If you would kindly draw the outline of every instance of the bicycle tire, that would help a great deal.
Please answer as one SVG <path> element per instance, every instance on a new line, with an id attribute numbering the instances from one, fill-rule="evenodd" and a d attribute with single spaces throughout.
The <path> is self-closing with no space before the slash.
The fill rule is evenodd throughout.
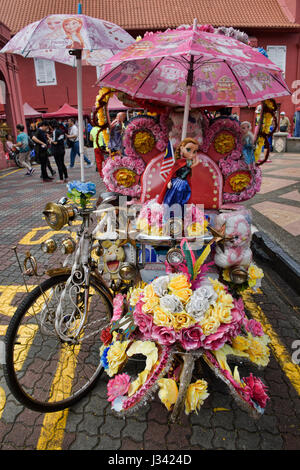
<path id="1" fill-rule="evenodd" d="M 23 168 L 23 166 L 20 162 L 18 154 L 17 153 L 14 157 L 14 160 L 17 166 L 17 167 L 22 168 Z"/>
<path id="2" fill-rule="evenodd" d="M 73 345 L 60 339 L 55 332 L 51 317 L 51 302 L 56 303 L 56 294 L 69 278 L 68 273 L 47 279 L 29 293 L 21 303 L 14 314 L 8 327 L 5 339 L 5 346 L 6 360 L 4 366 L 4 374 L 8 387 L 15 398 L 26 407 L 35 411 L 48 413 L 62 410 L 75 404 L 90 392 L 103 372 L 103 368 L 100 363 L 99 350 L 102 344 L 100 337 L 100 331 L 109 323 L 112 313 L 112 304 L 104 286 L 92 275 L 90 279 L 91 289 L 98 295 L 90 294 L 90 300 L 89 321 L 85 324 L 86 332 L 79 346 Z M 47 304 L 46 327 L 39 322 L 45 310 Z M 99 329 L 93 332 L 93 323 L 99 325 Z M 105 311 L 102 316 L 102 306 L 98 300 L 103 301 Z M 50 294 L 46 303 L 46 295 Z M 37 302 L 42 296 L 42 302 Z M 89 328 L 92 328 L 89 335 Z M 33 319 L 35 323 L 30 323 Z M 37 313 L 36 308 L 40 309 Z"/>

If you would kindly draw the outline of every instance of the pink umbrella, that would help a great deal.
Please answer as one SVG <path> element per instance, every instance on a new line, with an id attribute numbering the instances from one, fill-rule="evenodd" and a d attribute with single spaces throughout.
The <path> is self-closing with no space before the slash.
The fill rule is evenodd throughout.
<path id="1" fill-rule="evenodd" d="M 282 96 L 290 94 L 280 69 L 260 52 L 241 41 L 225 35 L 210 26 L 197 28 L 195 19 L 193 28 L 184 29 L 168 30 L 162 33 L 146 33 L 143 39 L 127 47 L 107 61 L 103 67 L 99 82 L 103 85 L 123 91 L 132 97 L 155 100 L 177 106 L 184 106 L 185 110 L 182 133 L 182 139 L 186 134 L 187 121 L 190 107 L 194 108 L 214 106 L 247 106 L 269 98 Z M 247 36 L 239 32 L 242 40 Z"/>
<path id="2" fill-rule="evenodd" d="M 115 53 L 134 42 L 133 38 L 124 30 L 115 24 L 81 14 L 81 4 L 78 4 L 78 14 L 72 15 L 68 14 L 50 15 L 36 22 L 29 24 L 15 35 L 3 48 L 0 53 L 7 53 L 18 54 L 26 58 L 38 58 L 52 60 L 77 67 L 77 90 L 80 158 L 81 166 L 81 178 L 84 182 L 84 151 L 83 128 L 82 95 L 82 65 L 90 65 L 94 66 L 102 64 Z"/>

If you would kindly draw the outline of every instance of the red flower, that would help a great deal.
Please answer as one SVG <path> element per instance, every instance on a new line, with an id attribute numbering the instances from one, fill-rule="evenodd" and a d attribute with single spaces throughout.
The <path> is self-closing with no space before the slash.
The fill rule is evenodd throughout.
<path id="1" fill-rule="evenodd" d="M 266 403 L 269 398 L 266 392 L 267 388 L 265 384 L 258 378 L 252 375 L 252 372 L 249 377 L 245 378 L 243 378 L 243 382 L 244 382 L 246 386 L 246 390 L 250 395 L 251 399 L 256 403 L 262 408 L 265 408 L 266 404 Z"/>
<path id="2" fill-rule="evenodd" d="M 108 328 L 102 330 L 100 336 L 100 338 L 104 345 L 106 345 L 110 343 L 112 339 L 112 336 L 110 332 L 110 327 L 106 327 Z"/>

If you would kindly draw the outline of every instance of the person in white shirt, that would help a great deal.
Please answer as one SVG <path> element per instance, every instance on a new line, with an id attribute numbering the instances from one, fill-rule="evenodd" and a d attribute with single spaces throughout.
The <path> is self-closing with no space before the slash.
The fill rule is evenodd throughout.
<path id="1" fill-rule="evenodd" d="M 73 118 L 69 118 L 68 120 L 69 130 L 69 134 L 66 134 L 66 136 L 69 140 L 71 142 L 70 163 L 70 168 L 74 167 L 75 160 L 76 154 L 80 156 L 79 145 L 79 135 L 78 128 L 75 123 L 75 119 Z M 87 164 L 87 168 L 93 165 L 86 155 L 84 155 L 84 160 Z"/>

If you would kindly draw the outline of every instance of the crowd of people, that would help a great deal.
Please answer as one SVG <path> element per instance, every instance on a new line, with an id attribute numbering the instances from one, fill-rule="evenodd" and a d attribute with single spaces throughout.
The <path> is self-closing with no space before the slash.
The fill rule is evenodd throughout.
<path id="1" fill-rule="evenodd" d="M 17 154 L 19 166 L 24 167 L 27 171 L 25 176 L 32 176 L 35 170 L 32 165 L 32 153 L 34 153 L 34 158 L 35 162 L 39 163 L 41 168 L 41 178 L 44 183 L 52 182 L 56 173 L 50 162 L 49 157 L 53 156 L 55 161 L 59 177 L 56 183 L 64 183 L 68 181 L 68 170 L 64 160 L 67 146 L 70 148 L 70 163 L 68 168 L 73 168 L 75 163 L 76 156 L 80 155 L 79 148 L 79 133 L 75 118 L 69 118 L 66 125 L 54 119 L 50 121 L 42 120 L 36 124 L 31 126 L 29 132 L 25 132 L 24 126 L 21 123 L 16 126 L 17 135 L 16 142 L 11 134 L 7 134 L 6 139 L 6 150 L 11 158 Z M 84 159 L 88 167 L 94 165 L 85 154 Z"/>

